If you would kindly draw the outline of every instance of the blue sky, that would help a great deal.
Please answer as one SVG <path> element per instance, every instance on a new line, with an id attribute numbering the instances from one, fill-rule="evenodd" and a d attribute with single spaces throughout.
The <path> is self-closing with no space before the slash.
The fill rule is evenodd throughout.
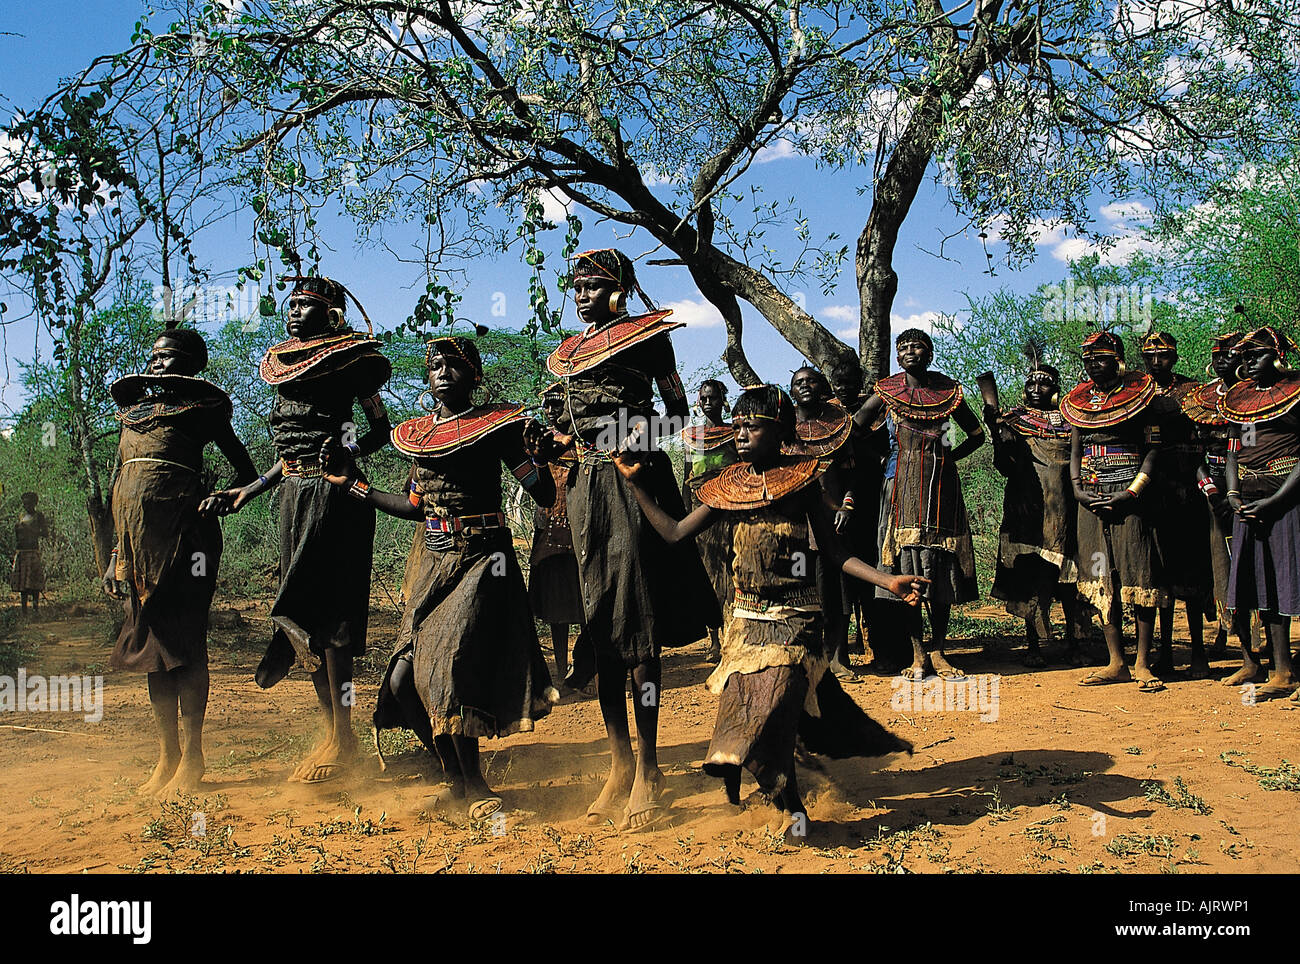
<path id="1" fill-rule="evenodd" d="M 944 243 L 942 260 L 934 255 L 944 237 L 962 228 L 941 187 L 931 178 L 923 185 L 900 238 L 894 265 L 901 281 L 894 309 L 894 329 L 932 321 L 936 313 L 961 311 L 967 293 L 979 296 L 1003 285 L 1025 294 L 1064 275 L 1066 259 L 1091 251 L 1090 243 L 1053 230 L 1043 233 L 1036 262 L 1016 272 L 1001 264 L 992 278 L 975 228 Z M 5 3 L 0 10 L 0 109 L 7 118 L 12 110 L 37 103 L 62 78 L 75 72 L 97 55 L 127 47 L 134 22 L 144 8 L 135 0 L 48 0 L 43 4 Z M 868 214 L 867 199 L 855 190 L 867 172 L 840 174 L 816 169 L 812 161 L 780 151 L 752 169 L 771 197 L 797 196 L 816 238 L 835 232 L 851 249 L 837 291 L 826 297 L 815 284 L 801 294 L 807 306 L 829 328 L 856 345 L 857 298 L 852 276 L 852 248 Z M 335 252 L 323 262 L 324 273 L 348 283 L 379 327 L 391 327 L 407 316 L 419 290 L 411 265 L 400 265 L 387 252 L 356 246 L 350 224 L 336 219 L 328 239 Z M 725 344 L 725 329 L 681 268 L 641 267 L 638 272 L 643 288 L 662 305 L 674 307 L 689 325 L 673 336 L 683 377 L 718 359 Z M 527 309 L 527 272 L 514 252 L 475 265 L 458 311 L 467 319 L 518 328 Z M 752 363 L 765 378 L 784 383 L 802 359 L 753 309 L 746 309 L 746 347 Z M 219 276 L 250 260 L 250 215 L 238 211 L 197 244 L 200 257 Z M 589 213 L 578 211 L 587 226 L 582 238 L 584 248 L 616 244 L 636 257 L 653 247 L 644 237 L 618 241 L 608 226 L 598 225 Z M 1127 233 L 1126 218 L 1136 209 L 1096 198 L 1098 227 L 1113 233 Z M 9 360 L 30 358 L 35 342 L 31 325 L 12 325 L 6 333 Z M 21 393 L 6 384 L 0 403 L 0 412 L 22 405 Z M 543 240 L 557 254 L 564 236 L 558 229 Z M 492 314 L 504 294 L 505 318 Z M 989 249 L 998 258 L 1003 252 L 993 236 Z"/>

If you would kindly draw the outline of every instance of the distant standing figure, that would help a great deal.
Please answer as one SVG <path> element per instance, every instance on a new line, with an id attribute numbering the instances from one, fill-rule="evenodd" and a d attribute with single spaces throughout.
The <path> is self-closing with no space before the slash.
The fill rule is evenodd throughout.
<path id="1" fill-rule="evenodd" d="M 549 506 L 538 505 L 534 517 L 534 537 L 530 554 L 528 593 L 533 614 L 550 627 L 557 678 L 562 681 L 569 672 L 568 645 L 570 623 L 579 625 L 579 641 L 575 642 L 575 651 L 581 644 L 581 627 L 585 619 L 577 560 L 568 521 L 565 487 L 569 471 L 577 462 L 576 452 L 571 444 L 547 466 L 556 489 L 555 501 Z M 542 391 L 542 409 L 548 425 L 554 429 L 563 413 L 564 393 L 562 384 L 555 383 Z"/>
<path id="2" fill-rule="evenodd" d="M 24 492 L 21 498 L 23 508 L 15 525 L 15 538 L 17 550 L 13 562 L 11 577 L 11 588 L 20 594 L 22 612 L 26 613 L 28 600 L 30 596 L 34 615 L 39 617 L 39 594 L 45 589 L 45 577 L 39 545 L 40 539 L 49 537 L 49 528 L 44 514 L 36 510 L 38 495 L 34 492 Z"/>
<path id="3" fill-rule="evenodd" d="M 714 378 L 701 383 L 698 392 L 698 406 L 704 418 L 704 424 L 688 426 L 681 434 L 685 452 L 682 492 L 684 503 L 689 511 L 699 507 L 698 487 L 738 460 L 732 424 L 723 421 L 727 393 L 724 384 Z M 713 587 L 723 614 L 723 626 L 729 620 L 732 607 L 732 566 L 734 559 L 731 528 L 724 521 L 696 536 L 695 543 Z M 709 626 L 710 645 L 706 657 L 709 662 L 716 663 L 721 659 L 719 628 Z"/>

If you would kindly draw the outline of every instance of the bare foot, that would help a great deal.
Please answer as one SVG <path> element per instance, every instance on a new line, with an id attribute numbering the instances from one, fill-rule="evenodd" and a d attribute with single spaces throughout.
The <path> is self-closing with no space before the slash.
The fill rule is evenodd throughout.
<path id="1" fill-rule="evenodd" d="M 1208 659 L 1203 655 L 1193 657 L 1187 673 L 1188 678 L 1194 680 L 1200 680 L 1210 678 L 1211 671 Z"/>
<path id="2" fill-rule="evenodd" d="M 601 825 L 608 821 L 618 824 L 625 811 L 620 801 L 630 793 L 634 779 L 634 770 L 630 763 L 621 766 L 616 763 L 612 768 L 605 784 L 595 801 L 587 808 L 587 822 L 592 825 Z"/>
<path id="3" fill-rule="evenodd" d="M 1229 677 L 1223 680 L 1223 685 L 1232 687 L 1254 682 L 1263 682 L 1266 677 L 1262 667 L 1257 664 L 1246 664 Z"/>
<path id="4" fill-rule="evenodd" d="M 618 829 L 636 831 L 646 829 L 653 823 L 661 818 L 664 812 L 662 801 L 663 794 L 666 783 L 663 773 L 657 767 L 648 773 L 639 769 L 631 790 L 624 820 Z"/>
<path id="5" fill-rule="evenodd" d="M 150 778 L 143 784 L 137 788 L 137 792 L 144 794 L 153 795 L 160 793 L 176 773 L 181 761 L 179 752 L 174 755 L 165 753 L 161 756 Z"/>
<path id="6" fill-rule="evenodd" d="M 184 754 L 174 775 L 162 790 L 163 795 L 169 795 L 175 791 L 194 792 L 200 789 L 205 772 L 205 762 L 203 754 Z"/>

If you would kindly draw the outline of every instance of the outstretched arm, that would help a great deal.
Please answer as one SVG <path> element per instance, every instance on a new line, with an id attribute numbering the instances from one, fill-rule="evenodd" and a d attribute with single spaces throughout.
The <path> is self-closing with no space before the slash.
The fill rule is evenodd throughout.
<path id="1" fill-rule="evenodd" d="M 201 515 L 227 514 L 248 501 L 256 492 L 241 500 L 240 493 L 257 479 L 258 474 L 245 446 L 238 438 L 229 422 L 224 420 L 219 427 L 213 440 L 235 471 L 234 484 L 237 488 L 213 492 L 200 503 L 198 510 Z"/>
<path id="2" fill-rule="evenodd" d="M 425 516 L 417 495 L 412 493 L 406 495 L 387 492 L 358 480 L 355 462 L 350 459 L 344 459 L 342 474 L 336 474 L 331 470 L 323 470 L 323 477 L 332 484 L 347 489 L 349 495 L 393 517 L 414 521 L 422 520 Z M 332 438 L 326 441 L 327 447 L 334 442 Z"/>
<path id="3" fill-rule="evenodd" d="M 629 484 L 647 520 L 659 535 L 671 546 L 704 530 L 717 521 L 717 511 L 706 505 L 700 506 L 681 520 L 676 520 L 652 499 L 639 484 L 636 477 L 642 470 L 643 462 L 626 460 L 622 453 L 614 462 L 615 467 Z"/>
<path id="4" fill-rule="evenodd" d="M 829 514 L 820 500 L 810 502 L 808 517 L 816 539 L 818 549 L 846 574 L 876 586 L 884 588 L 910 605 L 917 605 L 922 587 L 931 581 L 926 578 L 908 575 L 890 575 L 866 563 L 861 559 L 846 552 L 835 530 Z"/>

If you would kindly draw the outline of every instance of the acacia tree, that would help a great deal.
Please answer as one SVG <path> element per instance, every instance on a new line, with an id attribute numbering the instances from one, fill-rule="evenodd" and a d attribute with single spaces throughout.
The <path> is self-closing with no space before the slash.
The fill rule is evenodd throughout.
<path id="1" fill-rule="evenodd" d="M 251 0 L 238 4 L 179 5 L 165 31 L 154 33 L 142 21 L 131 49 L 95 64 L 76 84 L 108 76 L 199 125 L 207 152 L 243 190 L 258 219 L 256 239 L 294 267 L 315 260 L 315 213 L 335 196 L 369 233 L 397 218 L 425 223 L 427 290 L 413 311 L 412 324 L 447 321 L 450 294 L 435 272 L 521 239 L 538 270 L 545 256 L 535 242 L 539 192 L 549 191 L 617 224 L 644 231 L 666 254 L 657 260 L 683 264 L 727 325 L 726 363 L 743 384 L 758 378 L 745 357 L 740 300 L 750 303 L 802 354 L 824 366 L 851 351 L 791 297 L 790 285 L 810 277 L 830 285 L 849 252 L 832 237 L 818 241 L 796 205 L 767 200 L 750 169 L 759 153 L 783 141 L 825 164 L 871 171 L 853 266 L 860 299 L 860 351 L 869 376 L 887 371 L 889 316 L 898 282 L 892 263 L 900 231 L 923 179 L 936 168 L 957 210 L 977 225 L 997 224 L 1013 261 L 1032 255 L 1034 231 L 1043 220 L 1087 228 L 1089 197 L 1096 188 L 1156 195 L 1241 158 L 1262 158 L 1295 136 L 1296 0 L 1194 3 L 1189 0 L 965 0 L 945 9 L 938 0 L 778 0 L 774 3 L 617 0 L 324 0 Z M 501 227 L 497 206 L 526 198 L 530 214 L 517 233 Z M 531 296 L 543 327 L 556 323 L 536 285 Z M 794 241 L 773 247 L 769 230 L 785 223 Z M 571 217 L 569 251 L 580 222 Z"/>
<path id="2" fill-rule="evenodd" d="M 1180 288 L 1180 313 L 1211 332 L 1271 325 L 1289 331 L 1300 317 L 1300 155 L 1294 153 L 1277 164 L 1246 168 L 1213 186 L 1204 202 L 1174 211 L 1155 225 L 1152 235 L 1161 242 L 1161 263 L 1170 281 Z"/>
<path id="3" fill-rule="evenodd" d="M 24 380 L 29 390 L 46 393 L 78 453 L 86 485 L 86 507 L 101 573 L 113 544 L 113 523 L 107 494 L 116 470 L 116 455 L 106 460 L 96 446 L 113 429 L 104 427 L 108 379 L 138 369 L 147 353 L 146 334 L 155 325 L 145 275 L 152 269 L 160 272 L 163 324 L 179 324 L 186 309 L 172 298 L 172 261 L 178 261 L 192 280 L 203 276 L 190 251 L 189 237 L 220 214 L 194 214 L 197 199 L 203 195 L 200 165 L 181 130 L 162 121 L 142 118 L 129 98 L 115 97 L 111 78 L 101 78 L 95 85 L 70 88 L 6 126 L 0 174 L 0 272 L 15 307 L 0 301 L 5 325 L 33 316 L 39 324 L 36 357 Z M 51 339 L 49 363 L 40 358 L 41 333 Z"/>

